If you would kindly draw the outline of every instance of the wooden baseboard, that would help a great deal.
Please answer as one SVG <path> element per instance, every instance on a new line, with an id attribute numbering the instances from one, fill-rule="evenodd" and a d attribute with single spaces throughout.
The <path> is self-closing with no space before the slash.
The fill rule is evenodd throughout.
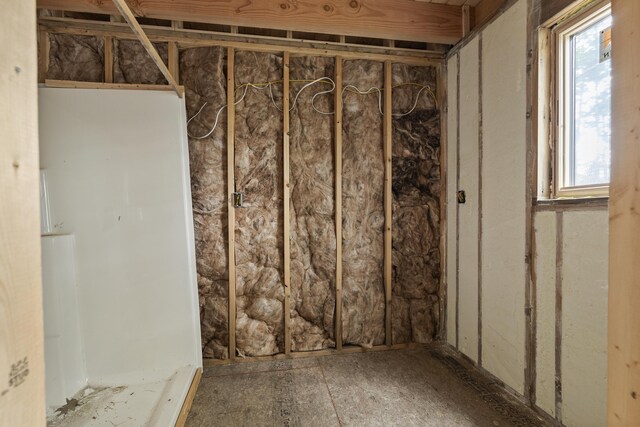
<path id="1" fill-rule="evenodd" d="M 392 350 L 416 348 L 427 346 L 435 344 L 435 342 L 430 344 L 410 343 L 395 344 L 390 346 L 384 345 L 379 345 L 368 348 L 353 346 L 342 347 L 341 349 L 328 349 L 309 351 L 292 352 L 288 354 L 281 353 L 273 355 L 244 357 L 237 357 L 233 360 L 229 359 L 205 359 L 203 363 L 205 367 L 209 367 L 239 363 L 244 363 L 275 360 L 292 359 L 348 354 L 371 352 Z"/>
<path id="2" fill-rule="evenodd" d="M 184 402 L 176 423 L 175 426 L 178 427 L 184 427 L 186 423 L 192 404 L 194 398 L 199 385 L 200 380 L 202 375 L 202 368 L 198 368 L 196 371 Z"/>

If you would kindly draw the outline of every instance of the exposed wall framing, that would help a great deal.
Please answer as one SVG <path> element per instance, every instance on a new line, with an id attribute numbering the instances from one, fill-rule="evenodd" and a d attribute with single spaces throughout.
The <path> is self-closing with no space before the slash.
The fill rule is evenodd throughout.
<path id="1" fill-rule="evenodd" d="M 397 101 L 391 87 L 397 83 L 411 83 L 424 69 L 429 78 L 419 83 L 429 85 L 435 96 L 433 100 L 425 91 L 418 101 L 419 127 L 438 139 L 441 125 L 440 114 L 445 95 L 442 79 L 442 54 L 408 49 L 360 48 L 344 44 L 318 44 L 295 41 L 288 44 L 266 37 L 255 40 L 233 36 L 226 38 L 206 30 L 184 30 L 173 21 L 171 28 L 145 27 L 145 31 L 174 78 L 179 78 L 186 92 L 189 118 L 198 112 L 205 102 L 210 103 L 188 127 L 192 134 L 189 144 L 203 149 L 192 153 L 192 162 L 215 165 L 215 186 L 202 181 L 203 197 L 193 207 L 197 225 L 214 226 L 219 232 L 200 230 L 200 254 L 209 253 L 207 263 L 199 263 L 199 281 L 201 289 L 201 311 L 208 328 L 203 328 L 205 356 L 224 363 L 271 358 L 292 357 L 408 347 L 420 335 L 419 342 L 428 342 L 444 334 L 444 282 L 442 278 L 443 222 L 438 219 L 430 233 L 439 242 L 430 246 L 438 261 L 429 301 L 435 301 L 436 306 L 419 308 L 417 318 L 433 317 L 424 332 L 411 333 L 396 346 L 393 337 L 393 269 L 396 255 L 393 248 L 394 186 L 399 185 L 392 172 L 398 158 L 394 153 L 394 135 L 402 122 L 392 118 L 392 114 L 404 109 L 411 100 L 400 90 Z M 289 159 L 302 154 L 295 144 L 300 120 L 310 120 L 301 112 L 287 113 L 302 84 L 290 81 L 314 77 L 333 77 L 339 89 L 350 83 L 365 89 L 368 81 L 360 81 L 361 70 L 369 70 L 369 80 L 382 88 L 382 116 L 378 110 L 377 95 L 365 97 L 351 92 L 315 101 L 315 106 L 327 111 L 335 109 L 334 118 L 320 120 L 329 162 L 329 181 L 324 181 L 331 189 L 327 223 L 321 227 L 331 233 L 334 242 L 322 256 L 334 259 L 327 265 L 334 275 L 333 283 L 328 283 L 325 312 L 310 323 L 318 328 L 318 338 L 306 343 L 296 341 L 296 310 L 300 308 L 299 272 L 293 262 L 300 248 L 294 243 L 301 199 L 296 199 L 297 169 L 291 169 Z M 233 208 L 233 191 L 243 192 L 250 177 L 251 161 L 243 147 L 268 134 L 283 142 L 275 152 L 274 184 L 281 194 L 274 199 L 281 208 L 265 224 L 273 224 L 274 238 L 282 241 L 270 249 L 285 248 L 271 259 L 281 258 L 281 283 L 258 299 L 273 299 L 274 323 L 256 338 L 255 333 L 262 328 L 261 324 L 245 325 L 247 311 L 255 301 L 242 301 L 248 286 L 245 269 L 249 247 L 239 223 L 249 212 Z M 379 125 L 379 154 L 380 190 L 373 200 L 379 198 L 380 231 L 379 280 L 379 310 L 372 307 L 377 320 L 357 322 L 357 328 L 374 326 L 372 334 L 349 331 L 349 298 L 342 297 L 351 266 L 344 244 L 353 242 L 342 230 L 349 222 L 345 202 L 360 192 L 363 176 L 355 174 L 351 196 L 346 177 L 371 149 L 345 154 L 360 144 L 357 132 L 366 132 L 376 121 Z M 43 42 L 52 37 L 83 38 L 102 48 L 95 57 L 97 82 L 49 81 L 52 86 L 169 89 L 151 75 L 159 74 L 128 28 L 120 23 L 107 21 L 91 22 L 66 18 L 41 18 L 41 37 Z M 273 81 L 274 104 L 268 117 L 282 117 L 282 130 L 260 134 L 255 125 L 244 125 L 259 119 L 258 103 L 272 105 L 265 92 L 248 92 L 243 103 L 220 114 L 218 129 L 201 142 L 195 137 L 207 134 L 219 106 L 232 106 L 241 98 L 243 82 Z M 430 215 L 440 216 L 445 209 L 439 183 Z M 281 68 L 280 74 L 254 75 L 258 65 L 266 62 Z M 433 165 L 440 180 L 443 166 L 438 140 Z M 302 93 L 296 108 L 310 109 L 310 95 Z M 56 55 L 41 49 L 41 63 Z M 350 129 L 359 118 L 362 126 L 351 134 Z M 272 182 L 271 178 L 255 176 L 261 184 Z M 197 64 L 205 57 L 215 58 L 212 63 Z M 246 191 L 245 203 L 251 203 L 251 191 Z M 362 121 L 362 107 L 367 112 L 369 119 Z M 138 71 L 132 65 L 147 64 Z M 342 144 L 345 138 L 358 144 Z M 202 71 L 188 70 L 193 64 Z M 211 155 L 221 158 L 212 164 Z M 42 76 L 48 76 L 43 65 Z M 419 131 L 414 137 L 424 138 Z"/>

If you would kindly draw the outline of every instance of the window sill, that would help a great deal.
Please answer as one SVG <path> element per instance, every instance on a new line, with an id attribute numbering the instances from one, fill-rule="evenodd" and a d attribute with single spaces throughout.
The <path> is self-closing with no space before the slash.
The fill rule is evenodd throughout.
<path id="1" fill-rule="evenodd" d="M 534 200 L 534 210 L 537 211 L 553 210 L 572 209 L 608 208 L 609 196 L 599 196 L 597 197 L 581 197 L 567 198 L 545 199 L 538 199 Z"/>

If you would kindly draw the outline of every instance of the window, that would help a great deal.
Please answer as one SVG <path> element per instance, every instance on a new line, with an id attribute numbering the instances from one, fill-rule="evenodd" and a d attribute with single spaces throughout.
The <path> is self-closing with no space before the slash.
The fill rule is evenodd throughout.
<path id="1" fill-rule="evenodd" d="M 553 197 L 604 196 L 608 194 L 610 166 L 611 110 L 611 80 L 610 39 L 611 17 L 609 5 L 595 11 L 579 14 L 554 28 L 552 33 L 555 47 L 555 90 L 556 116 L 553 175 Z"/>

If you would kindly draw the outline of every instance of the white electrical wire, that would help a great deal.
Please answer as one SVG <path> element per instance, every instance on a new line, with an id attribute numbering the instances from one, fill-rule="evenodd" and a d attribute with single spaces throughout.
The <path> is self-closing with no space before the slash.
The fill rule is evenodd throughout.
<path id="1" fill-rule="evenodd" d="M 315 93 L 311 99 L 311 106 L 313 110 L 323 115 L 331 115 L 335 112 L 323 112 L 316 108 L 315 103 L 316 98 L 321 95 L 330 93 L 334 92 L 336 87 L 335 83 L 331 78 L 327 77 L 322 77 L 306 84 L 297 92 L 291 107 L 290 110 L 291 112 L 295 108 L 298 98 L 303 91 L 314 84 L 326 81 L 331 84 L 331 88 L 327 90 Z"/>
<path id="2" fill-rule="evenodd" d="M 318 92 L 313 95 L 311 99 L 311 107 L 318 113 L 324 115 L 332 115 L 336 112 L 325 112 L 318 109 L 315 105 L 316 98 L 324 94 L 334 93 L 336 87 L 335 83 L 330 77 L 323 77 L 306 83 L 296 94 L 289 111 L 293 111 L 296 107 L 300 94 L 306 89 L 318 83 L 325 82 L 331 83 L 331 88 L 327 90 Z M 279 82 L 269 82 L 259 84 L 249 83 L 245 83 L 239 86 L 236 90 L 244 88 L 242 95 L 238 100 L 234 102 L 234 106 L 243 101 L 246 96 L 249 86 L 261 91 L 269 88 L 269 96 L 274 106 L 278 111 L 282 111 L 275 102 L 275 98 L 273 94 L 272 85 Z M 366 95 L 377 92 L 378 96 L 378 109 L 380 114 L 384 115 L 382 108 L 382 89 L 375 87 L 363 91 L 353 85 L 346 85 L 341 92 L 342 98 L 347 90 L 362 95 Z M 435 103 L 435 96 L 428 85 L 417 85 L 421 87 L 417 94 L 413 105 L 411 109 L 403 113 L 392 113 L 392 116 L 398 118 L 411 114 L 417 106 L 421 94 L 425 89 L 432 96 Z M 215 130 L 218 124 L 220 115 L 227 106 L 226 104 L 218 109 L 213 126 L 207 133 L 201 136 L 196 136 L 187 132 L 189 137 L 199 140 L 209 137 Z M 203 110 L 209 103 L 205 102 L 195 115 L 188 119 L 187 124 L 187 128 L 191 121 L 200 115 Z"/>

